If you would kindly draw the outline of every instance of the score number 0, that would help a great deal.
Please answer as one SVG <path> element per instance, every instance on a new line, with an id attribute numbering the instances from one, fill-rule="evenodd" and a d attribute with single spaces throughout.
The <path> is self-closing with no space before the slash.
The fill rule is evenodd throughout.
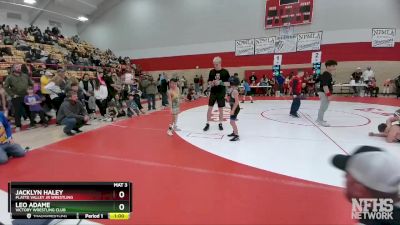
<path id="1" fill-rule="evenodd" d="M 122 199 L 125 197 L 125 192 L 124 191 L 120 191 L 118 195 L 119 198 Z M 119 204 L 119 207 L 118 207 L 120 211 L 123 211 L 125 209 L 125 205 L 123 204 Z"/>

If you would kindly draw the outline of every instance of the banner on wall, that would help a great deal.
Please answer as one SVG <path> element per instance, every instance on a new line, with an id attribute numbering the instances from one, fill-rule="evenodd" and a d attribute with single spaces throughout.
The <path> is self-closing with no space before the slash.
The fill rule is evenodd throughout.
<path id="1" fill-rule="evenodd" d="M 255 45 L 255 40 L 253 39 L 243 39 L 241 40 L 236 40 L 235 43 L 235 55 L 238 56 L 254 55 Z"/>
<path id="2" fill-rule="evenodd" d="M 322 31 L 318 32 L 302 33 L 297 34 L 297 51 L 311 51 L 320 50 L 320 48 L 322 40 Z"/>
<path id="3" fill-rule="evenodd" d="M 377 47 L 375 48 L 384 47 L 394 47 L 395 45 L 396 29 L 394 28 L 373 28 L 372 31 L 372 47 Z"/>
<path id="4" fill-rule="evenodd" d="M 296 52 L 297 42 L 297 35 L 286 35 L 284 36 L 280 36 L 276 37 L 275 48 L 275 53 L 281 53 Z"/>
<path id="5" fill-rule="evenodd" d="M 256 55 L 263 54 L 270 54 L 274 53 L 276 37 L 264 37 L 262 38 L 256 38 L 255 41 L 255 53 Z"/>
<path id="6" fill-rule="evenodd" d="M 320 51 L 318 52 L 313 52 L 312 55 L 311 63 L 321 63 L 322 56 L 322 52 Z"/>
<path id="7" fill-rule="evenodd" d="M 282 55 L 274 55 L 274 60 L 273 65 L 280 65 L 278 66 L 282 65 Z"/>

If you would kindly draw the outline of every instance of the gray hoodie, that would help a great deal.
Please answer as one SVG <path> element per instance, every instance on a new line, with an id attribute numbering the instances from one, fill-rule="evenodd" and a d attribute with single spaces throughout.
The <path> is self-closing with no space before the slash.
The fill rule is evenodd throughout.
<path id="1" fill-rule="evenodd" d="M 57 118 L 56 118 L 58 123 L 61 123 L 64 118 L 74 118 L 83 120 L 85 115 L 88 115 L 83 104 L 78 100 L 76 103 L 72 103 L 72 101 L 68 98 L 67 97 L 61 105 L 59 110 L 57 114 Z"/>

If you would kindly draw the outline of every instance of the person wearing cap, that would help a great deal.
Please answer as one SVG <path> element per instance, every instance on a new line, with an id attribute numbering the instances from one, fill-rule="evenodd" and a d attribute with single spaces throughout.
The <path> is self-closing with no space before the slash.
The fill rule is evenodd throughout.
<path id="1" fill-rule="evenodd" d="M 353 199 L 391 199 L 393 203 L 393 219 L 360 219 L 360 223 L 367 225 L 400 225 L 400 161 L 397 157 L 390 154 L 377 147 L 363 146 L 357 149 L 352 155 L 335 155 L 332 160 L 333 165 L 346 173 L 346 188 L 345 192 L 347 198 L 351 203 Z M 369 210 L 372 212 L 372 206 Z"/>
<path id="2" fill-rule="evenodd" d="M 73 136 L 72 130 L 78 133 L 83 132 L 79 128 L 89 121 L 89 117 L 87 113 L 83 104 L 78 100 L 78 96 L 76 92 L 70 91 L 67 95 L 64 101 L 61 106 L 57 115 L 57 122 L 65 126 L 63 130 L 65 134 L 69 136 Z"/>
<path id="3" fill-rule="evenodd" d="M 24 98 L 27 93 L 28 87 L 34 85 L 28 74 L 22 73 L 20 64 L 14 64 L 11 69 L 11 74 L 7 77 L 5 81 L 4 86 L 6 92 L 11 98 L 12 105 L 14 109 L 15 114 L 14 116 L 15 120 L 16 130 L 19 131 L 21 127 L 21 118 L 25 113 L 29 112 L 24 102 Z"/>
<path id="4" fill-rule="evenodd" d="M 388 143 L 400 142 L 400 128 L 399 124 L 400 118 L 400 110 L 397 110 L 392 117 L 388 118 L 385 123 L 380 124 L 378 125 L 378 129 L 379 133 L 370 132 L 369 135 L 370 136 L 380 137 L 384 137 Z"/>
<path id="5" fill-rule="evenodd" d="M 231 108 L 230 117 L 230 123 L 234 131 L 230 134 L 226 136 L 231 137 L 230 141 L 239 141 L 239 137 L 238 128 L 236 124 L 237 118 L 238 115 L 240 111 L 239 101 L 239 95 L 238 86 L 240 85 L 240 81 L 239 78 L 234 76 L 230 81 L 230 87 L 231 85 L 229 96 L 230 96 L 229 101 L 229 103 Z"/>

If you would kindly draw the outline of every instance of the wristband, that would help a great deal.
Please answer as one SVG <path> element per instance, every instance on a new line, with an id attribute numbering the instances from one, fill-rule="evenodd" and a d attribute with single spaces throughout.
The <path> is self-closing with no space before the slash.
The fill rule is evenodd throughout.
<path id="1" fill-rule="evenodd" d="M 328 96 L 331 96 L 331 94 L 332 93 L 328 92 L 327 91 L 326 96 L 330 97 Z"/>

